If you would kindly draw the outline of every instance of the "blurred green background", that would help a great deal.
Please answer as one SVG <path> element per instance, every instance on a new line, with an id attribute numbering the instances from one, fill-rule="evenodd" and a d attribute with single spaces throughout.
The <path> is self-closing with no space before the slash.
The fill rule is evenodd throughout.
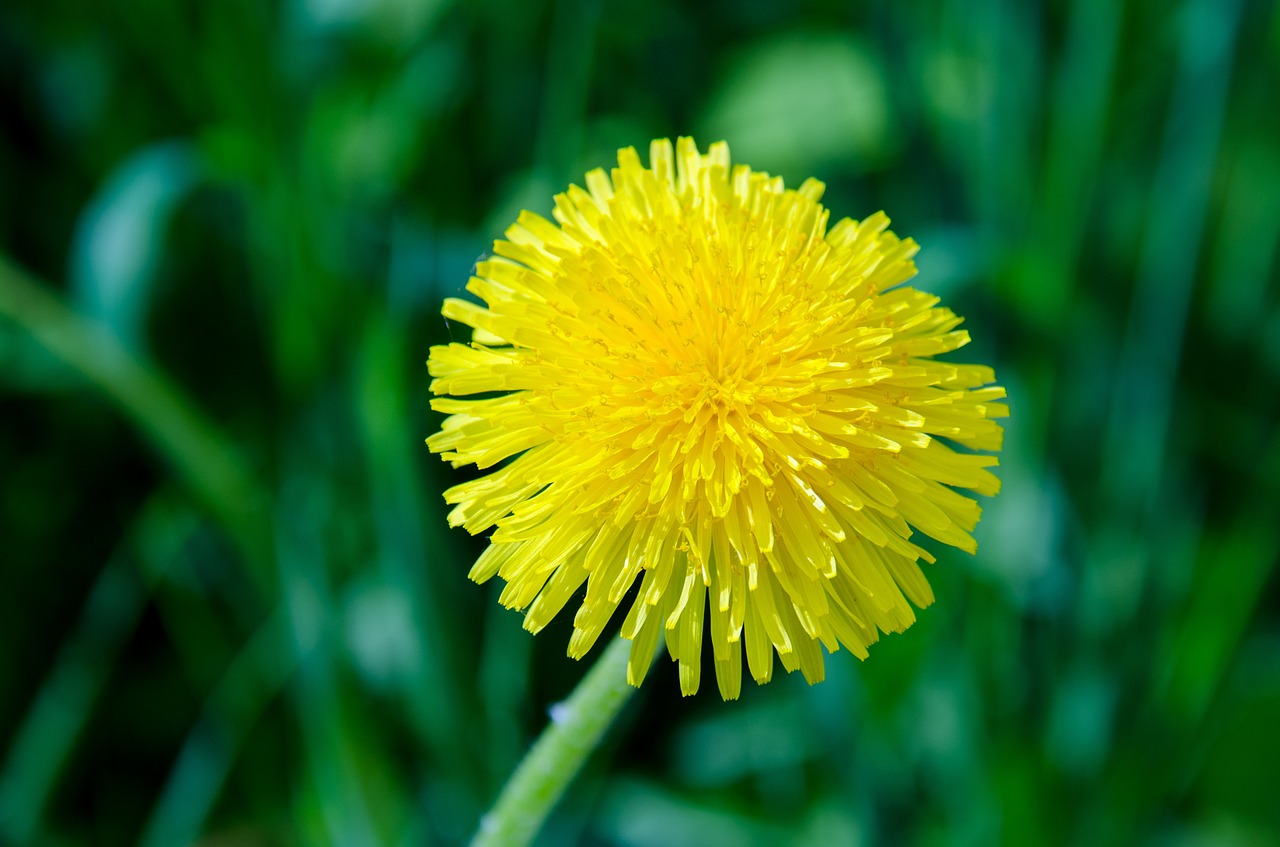
<path id="1" fill-rule="evenodd" d="M 465 574 L 480 543 L 446 527 L 440 491 L 458 478 L 421 444 L 440 421 L 428 408 L 426 351 L 454 333 L 437 311 L 521 208 L 549 212 L 552 193 L 657 135 L 729 140 L 736 160 L 799 181 L 820 177 L 836 218 L 887 210 L 897 231 L 921 242 L 919 284 L 965 315 L 976 342 L 959 356 L 993 363 L 1012 400 L 999 497 L 989 503 L 975 558 L 946 550 L 929 573 L 940 599 L 907 634 L 885 638 L 865 664 L 837 655 L 822 686 L 784 675 L 726 705 L 711 686 L 682 701 L 672 667 L 659 666 L 543 833 L 543 846 L 1280 844 L 1280 292 L 1275 285 L 1280 212 L 1280 7 L 1264 0 L 853 3 L 354 0 L 84 2 L 7 0 L 0 10 L 0 710 L 0 845 L 455 845 L 463 841 L 533 736 L 586 668 L 565 658 L 567 618 L 536 639 Z"/>

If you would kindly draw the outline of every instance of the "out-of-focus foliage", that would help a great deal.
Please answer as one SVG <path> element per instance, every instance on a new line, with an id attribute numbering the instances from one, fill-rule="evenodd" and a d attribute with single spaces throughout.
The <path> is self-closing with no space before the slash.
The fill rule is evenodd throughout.
<path id="1" fill-rule="evenodd" d="M 724 137 L 753 168 L 826 180 L 835 216 L 888 210 L 896 231 L 921 242 L 919 282 L 969 318 L 975 360 L 994 361 L 1013 408 L 1001 470 L 1006 487 L 981 524 L 977 557 L 945 552 L 930 572 L 939 600 L 908 633 L 882 640 L 867 663 L 833 660 L 822 686 L 787 677 L 725 705 L 714 693 L 681 701 L 671 667 L 660 667 L 543 834 L 542 845 L 1167 844 L 1280 843 L 1280 615 L 1275 568 L 1280 541 L 1280 296 L 1275 283 L 1280 219 L 1280 10 L 1263 0 L 851 3 L 354 0 L 78 2 L 10 0 L 0 9 L 0 657 L 0 844 L 447 845 L 463 841 L 553 704 L 584 671 L 561 655 L 566 631 L 534 639 L 465 575 L 479 544 L 446 528 L 440 491 L 455 478 L 420 443 L 439 421 L 427 408 L 426 349 L 457 334 L 437 312 L 520 208 L 549 211 L 552 192 L 655 136 Z"/>

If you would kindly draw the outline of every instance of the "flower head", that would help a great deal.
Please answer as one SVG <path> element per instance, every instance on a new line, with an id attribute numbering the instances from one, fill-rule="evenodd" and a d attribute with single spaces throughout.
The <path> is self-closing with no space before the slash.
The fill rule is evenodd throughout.
<path id="1" fill-rule="evenodd" d="M 788 672 L 799 668 L 810 683 L 823 679 L 823 652 L 845 647 L 863 659 L 880 631 L 901 632 L 934 597 L 917 561 L 934 559 L 912 541 L 913 529 L 972 553 L 980 507 L 956 489 L 995 494 L 994 458 L 955 449 L 999 450 L 1004 393 L 989 367 L 934 361 L 969 341 L 957 317 L 933 296 L 900 284 L 914 275 L 915 242 L 894 237 L 883 214 L 829 226 L 817 180 L 790 191 L 780 179 L 730 164 L 727 144 L 713 144 L 705 156 L 686 138 L 654 141 L 646 169 L 634 149 L 623 149 L 611 176 L 597 169 L 555 199 L 555 223 L 525 211 L 494 247 L 495 258 L 479 263 L 467 288 L 486 303 L 447 299 L 444 316 L 475 328 L 472 343 L 432 347 L 429 363 L 435 409 L 450 415 L 426 443 L 454 464 L 495 470 L 446 491 L 451 524 L 475 533 L 495 529 L 469 576 L 480 583 L 498 574 L 507 582 L 500 602 L 526 611 L 525 628 L 538 632 L 586 585 L 568 651 L 575 659 L 589 651 L 620 603 L 630 601 L 621 635 L 633 641 L 629 680 L 638 686 L 660 637 L 678 664 L 683 693 L 698 690 L 704 631 L 709 634 L 720 693 L 728 700 L 740 692 L 743 649 L 756 682 L 769 681 L 775 651 Z"/>

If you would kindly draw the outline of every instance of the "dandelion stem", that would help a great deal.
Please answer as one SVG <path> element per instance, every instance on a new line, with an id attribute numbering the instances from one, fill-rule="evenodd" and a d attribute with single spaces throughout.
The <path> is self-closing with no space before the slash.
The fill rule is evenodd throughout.
<path id="1" fill-rule="evenodd" d="M 491 810 L 482 819 L 470 847 L 522 847 L 532 841 L 550 812 L 635 689 L 627 681 L 627 665 L 632 642 L 617 637 L 567 699 L 551 709 L 551 721 L 509 779 Z"/>

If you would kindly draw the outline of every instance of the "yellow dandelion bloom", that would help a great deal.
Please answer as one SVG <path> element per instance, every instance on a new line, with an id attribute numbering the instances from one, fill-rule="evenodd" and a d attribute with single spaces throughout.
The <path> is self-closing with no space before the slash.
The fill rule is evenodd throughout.
<path id="1" fill-rule="evenodd" d="M 474 328 L 473 341 L 432 347 L 429 361 L 435 409 L 449 415 L 427 444 L 451 463 L 495 471 L 447 490 L 451 524 L 475 533 L 495 530 L 469 577 L 479 582 L 501 576 L 503 605 L 526 610 L 525 629 L 538 632 L 586 585 L 568 651 L 575 659 L 587 653 L 623 600 L 631 600 L 620 634 L 633 642 L 628 680 L 638 686 L 661 637 L 678 666 L 683 693 L 698 690 L 704 632 L 709 632 L 720 694 L 730 700 L 741 691 L 742 651 L 757 683 L 770 680 L 775 651 L 787 672 L 798 668 L 811 684 L 824 678 L 823 652 L 844 646 L 862 659 L 880 632 L 904 631 L 934 596 L 917 562 L 935 559 L 912 541 L 913 529 L 972 553 L 980 507 L 956 489 L 995 494 L 994 457 L 955 449 L 999 450 L 1006 407 L 990 367 L 933 360 L 969 342 L 959 318 L 930 295 L 900 284 L 914 275 L 915 242 L 893 236 L 882 213 L 829 226 L 820 181 L 785 190 L 782 179 L 731 164 L 726 143 L 713 144 L 705 156 L 686 138 L 653 142 L 647 169 L 633 148 L 621 150 L 611 176 L 597 169 L 555 199 L 554 223 L 526 211 L 494 246 L 495 258 L 480 262 L 467 288 L 487 305 L 449 298 L 443 315 Z"/>

